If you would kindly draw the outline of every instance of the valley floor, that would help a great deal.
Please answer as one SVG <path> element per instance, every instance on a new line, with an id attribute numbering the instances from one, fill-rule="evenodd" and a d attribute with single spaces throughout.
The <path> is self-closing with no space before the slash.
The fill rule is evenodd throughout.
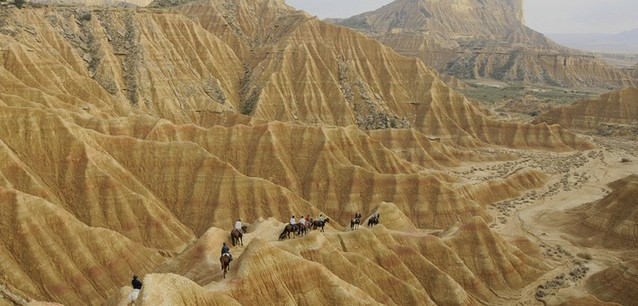
<path id="1" fill-rule="evenodd" d="M 632 253 L 638 251 L 629 249 L 612 250 L 597 246 L 588 246 L 580 243 L 578 238 L 566 231 L 565 227 L 576 221 L 568 210 L 582 205 L 600 200 L 611 192 L 607 184 L 638 173 L 638 143 L 634 141 L 607 138 L 591 137 L 597 148 L 590 151 L 571 153 L 519 152 L 523 159 L 522 166 L 539 166 L 552 175 L 551 179 L 542 189 L 531 191 L 520 197 L 498 203 L 490 209 L 495 219 L 491 227 L 505 237 L 512 239 L 520 236 L 527 237 L 539 246 L 544 257 L 555 264 L 555 269 L 528 286 L 521 294 L 521 300 L 516 300 L 516 304 L 529 305 L 540 304 L 540 299 L 549 305 L 560 305 L 576 298 L 586 298 L 588 294 L 584 285 L 587 278 L 627 258 L 627 252 Z M 507 168 L 507 162 L 498 166 L 490 165 L 495 169 Z M 474 173 L 481 173 L 481 169 L 474 166 Z"/>

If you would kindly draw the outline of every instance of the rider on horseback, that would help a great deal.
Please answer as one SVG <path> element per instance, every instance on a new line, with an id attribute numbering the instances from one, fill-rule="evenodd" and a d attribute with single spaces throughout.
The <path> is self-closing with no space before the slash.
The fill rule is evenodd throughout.
<path id="1" fill-rule="evenodd" d="M 303 216 L 303 214 L 300 214 L 299 220 L 299 224 L 297 230 L 297 234 L 302 234 L 302 232 L 305 232 L 306 225 L 306 221 Z"/>
<path id="2" fill-rule="evenodd" d="M 233 259 L 231 254 L 230 253 L 230 249 L 228 245 L 224 242 L 221 251 L 221 256 L 223 256 L 225 255 L 230 257 L 230 261 L 234 260 Z"/>
<path id="3" fill-rule="evenodd" d="M 235 223 L 235 229 L 236 229 L 241 232 L 242 232 L 242 226 L 241 219 L 238 219 Z"/>
<path id="4" fill-rule="evenodd" d="M 296 216 L 292 215 L 290 221 L 291 226 L 292 224 L 293 230 L 294 231 L 296 231 L 297 228 L 296 224 L 295 217 Z"/>

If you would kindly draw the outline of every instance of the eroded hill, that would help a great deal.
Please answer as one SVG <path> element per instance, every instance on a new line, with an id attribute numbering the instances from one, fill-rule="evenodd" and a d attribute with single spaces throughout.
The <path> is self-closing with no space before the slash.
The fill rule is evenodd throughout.
<path id="1" fill-rule="evenodd" d="M 521 149 L 561 155 L 594 148 L 591 143 L 556 125 L 501 122 L 443 83 L 422 61 L 396 54 L 393 50 L 351 30 L 321 22 L 278 1 L 211 1 L 191 2 L 171 9 L 153 8 L 46 7 L 3 10 L 0 25 L 0 216 L 3 232 L 0 253 L 4 288 L 23 299 L 75 304 L 117 304 L 124 301 L 130 288 L 124 288 L 133 272 L 145 276 L 140 304 L 155 305 L 160 301 L 187 301 L 191 303 L 250 303 L 270 301 L 301 304 L 356 302 L 375 304 L 452 303 L 470 305 L 534 299 L 531 288 L 559 263 L 546 261 L 535 243 L 519 237 L 503 237 L 492 228 L 496 221 L 490 205 L 542 188 L 559 171 L 538 163 L 517 167 Z M 276 241 L 284 222 L 292 215 L 323 214 L 331 219 L 326 231 L 287 241 Z M 250 224 L 243 247 L 232 248 L 236 257 L 225 282 L 219 273 L 218 250 L 237 217 Z M 382 212 L 380 227 L 349 232 L 350 218 L 356 213 Z M 457 169 L 470 163 L 506 163 L 502 170 L 485 170 L 484 176 L 470 177 Z"/>
<path id="2" fill-rule="evenodd" d="M 418 57 L 442 73 L 451 75 L 462 79 L 491 79 L 572 87 L 593 86 L 604 88 L 618 88 L 629 85 L 636 85 L 637 79 L 626 72 L 612 67 L 601 60 L 585 53 L 560 46 L 543 35 L 525 26 L 523 20 L 523 0 L 495 0 L 481 1 L 469 0 L 457 1 L 397 0 L 376 10 L 340 20 L 331 20 L 338 24 L 359 30 L 389 46 L 401 54 Z"/>
<path id="3" fill-rule="evenodd" d="M 544 122 L 548 124 L 558 124 L 564 127 L 569 128 L 592 131 L 600 135 L 607 136 L 629 136 L 635 138 L 638 134 L 638 129 L 635 127 L 638 122 L 638 88 L 634 87 L 630 87 L 622 90 L 606 93 L 599 96 L 598 99 L 592 99 L 576 101 L 570 105 L 552 109 L 540 115 L 534 122 L 537 123 Z"/>

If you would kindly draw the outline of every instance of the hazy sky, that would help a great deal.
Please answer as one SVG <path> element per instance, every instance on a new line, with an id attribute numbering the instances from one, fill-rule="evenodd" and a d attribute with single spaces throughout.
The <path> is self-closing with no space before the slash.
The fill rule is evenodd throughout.
<path id="1" fill-rule="evenodd" d="M 525 0 L 525 12 L 526 24 L 535 30 L 545 33 L 615 33 L 638 28 L 638 0 Z M 303 10 L 320 18 L 335 17 L 348 17 L 363 12 L 373 10 L 393 1 L 391 0 L 285 0 L 288 4 Z"/>

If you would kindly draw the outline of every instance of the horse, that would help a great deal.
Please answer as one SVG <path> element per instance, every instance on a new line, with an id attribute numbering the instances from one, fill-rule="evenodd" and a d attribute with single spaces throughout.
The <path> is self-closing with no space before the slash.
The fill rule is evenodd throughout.
<path id="1" fill-rule="evenodd" d="M 372 216 L 371 216 L 369 220 L 368 221 L 367 226 L 370 227 L 375 225 L 379 223 L 379 214 L 377 214 Z"/>
<path id="2" fill-rule="evenodd" d="M 244 234 L 247 230 L 247 226 L 245 225 L 241 227 L 241 231 L 236 229 L 234 229 L 231 231 L 231 235 L 232 245 L 234 246 L 238 245 L 236 244 L 238 243 L 243 246 L 243 232 Z"/>
<path id="3" fill-rule="evenodd" d="M 235 246 L 239 243 L 239 244 L 243 246 L 243 236 L 242 231 L 241 231 L 237 229 L 233 229 L 231 232 L 231 235 L 232 245 Z"/>
<path id="4" fill-rule="evenodd" d="M 356 230 L 354 229 L 358 228 L 361 222 L 360 218 L 356 217 L 351 220 L 351 230 Z"/>
<path id="5" fill-rule="evenodd" d="M 309 231 L 310 227 L 310 222 L 308 221 L 306 222 L 297 224 L 297 234 L 303 236 Z"/>
<path id="6" fill-rule="evenodd" d="M 326 218 L 326 219 L 322 221 L 320 220 L 314 220 L 313 223 L 313 230 L 316 230 L 317 228 L 321 228 L 321 232 L 325 231 L 324 230 L 324 227 L 326 223 L 329 223 L 329 218 Z"/>
<path id="7" fill-rule="evenodd" d="M 223 255 L 221 255 L 220 260 L 221 268 L 223 272 L 223 277 L 224 279 L 229 268 L 230 260 L 231 262 L 230 256 L 229 256 L 225 254 Z"/>
<path id="8" fill-rule="evenodd" d="M 279 239 L 280 241 L 290 237 L 290 233 L 292 233 L 296 231 L 296 226 L 289 224 L 287 224 L 282 232 L 279 236 Z"/>

